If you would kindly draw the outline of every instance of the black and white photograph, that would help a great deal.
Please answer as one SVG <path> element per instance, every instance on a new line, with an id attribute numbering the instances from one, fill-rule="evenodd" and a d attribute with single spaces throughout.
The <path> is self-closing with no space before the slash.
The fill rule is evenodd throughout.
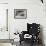
<path id="1" fill-rule="evenodd" d="M 46 0 L 0 0 L 0 46 L 46 46 Z"/>

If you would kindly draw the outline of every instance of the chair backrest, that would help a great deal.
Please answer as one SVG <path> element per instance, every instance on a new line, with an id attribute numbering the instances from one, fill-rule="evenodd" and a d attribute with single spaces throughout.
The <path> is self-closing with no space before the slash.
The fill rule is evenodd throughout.
<path id="1" fill-rule="evenodd" d="M 32 35 L 32 34 L 37 35 L 39 34 L 40 30 L 40 24 L 33 23 L 31 24 L 27 23 L 27 27 L 28 33 Z"/>

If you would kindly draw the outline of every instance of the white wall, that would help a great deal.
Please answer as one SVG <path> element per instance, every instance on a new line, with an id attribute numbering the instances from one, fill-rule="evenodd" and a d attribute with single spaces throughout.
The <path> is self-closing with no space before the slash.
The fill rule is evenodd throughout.
<path id="1" fill-rule="evenodd" d="M 8 0 L 0 0 L 0 3 L 8 3 Z"/>

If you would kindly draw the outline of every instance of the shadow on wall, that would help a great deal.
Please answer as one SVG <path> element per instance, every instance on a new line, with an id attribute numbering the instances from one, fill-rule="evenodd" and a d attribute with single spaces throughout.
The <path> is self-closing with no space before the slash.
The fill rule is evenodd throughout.
<path id="1" fill-rule="evenodd" d="M 40 25 L 40 38 L 42 41 L 42 46 L 45 46 L 44 43 L 43 31 L 43 27 L 44 26 Z"/>

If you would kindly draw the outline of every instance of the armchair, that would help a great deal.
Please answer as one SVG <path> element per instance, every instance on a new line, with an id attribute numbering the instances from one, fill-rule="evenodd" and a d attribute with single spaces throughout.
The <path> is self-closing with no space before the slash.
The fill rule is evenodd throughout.
<path id="1" fill-rule="evenodd" d="M 27 23 L 27 31 L 21 31 L 23 32 L 19 35 L 20 37 L 20 45 L 22 41 L 25 41 L 24 35 L 27 34 L 31 35 L 32 36 L 29 40 L 32 45 L 33 45 L 34 41 L 35 42 L 39 44 L 39 39 L 40 41 L 39 37 L 40 29 L 40 24 L 33 23 L 31 24 Z M 25 39 L 28 40 L 28 38 Z"/>

